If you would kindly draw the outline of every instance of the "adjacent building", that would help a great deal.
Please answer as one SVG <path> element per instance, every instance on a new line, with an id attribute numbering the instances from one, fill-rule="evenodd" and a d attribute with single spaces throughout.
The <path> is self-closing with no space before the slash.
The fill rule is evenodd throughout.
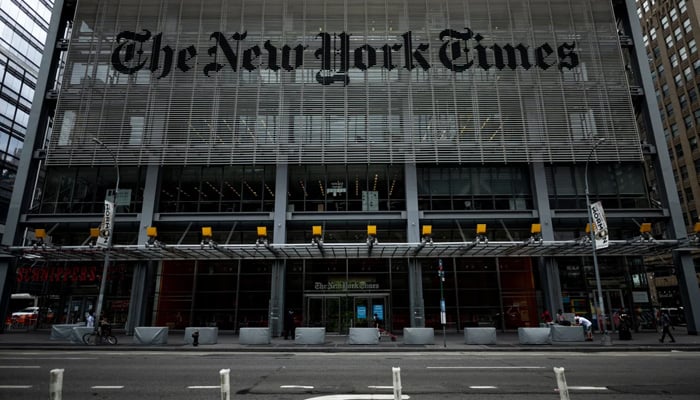
<path id="1" fill-rule="evenodd" d="M 698 21 L 698 10 L 693 1 L 669 1 L 645 0 L 637 2 L 637 10 L 641 23 L 644 43 L 654 84 L 655 93 L 663 126 L 665 142 L 661 148 L 668 149 L 673 174 L 685 224 L 690 232 L 700 226 L 700 219 L 698 213 L 700 206 L 700 151 L 698 147 L 699 136 L 697 126 L 700 121 L 700 104 L 698 100 L 699 82 L 696 75 L 700 69 L 700 58 L 697 50 L 700 28 Z M 667 258 L 659 259 L 652 269 L 658 290 L 659 302 L 664 307 L 683 307 L 674 275 L 672 262 Z M 653 191 L 657 185 L 652 178 L 650 183 Z M 700 261 L 696 258 L 696 266 Z"/>
<path id="2" fill-rule="evenodd" d="M 667 153 L 654 151 L 664 139 L 656 106 L 647 65 L 636 63 L 645 54 L 634 2 L 569 1 L 438 1 L 386 0 L 351 4 L 341 1 L 120 1 L 86 0 L 79 3 L 57 1 L 48 40 L 63 44 L 42 67 L 37 90 L 47 91 L 61 80 L 58 98 L 33 109 L 7 225 L 16 235 L 3 239 L 8 251 L 0 269 L 6 299 L 12 286 L 39 296 L 55 322 L 78 322 L 97 307 L 128 331 L 139 325 L 182 327 L 211 325 L 234 330 L 247 326 L 269 326 L 279 335 L 283 310 L 295 310 L 301 324 L 343 333 L 351 326 L 369 326 L 375 313 L 392 331 L 411 326 L 497 326 L 503 329 L 537 325 L 543 309 L 598 316 L 624 308 L 635 311 L 637 321 L 645 321 L 655 305 L 649 295 L 645 257 L 674 254 L 691 334 L 700 320 L 700 298 L 691 256 L 694 249 L 683 221 Z M 657 189 L 653 194 L 647 185 L 649 164 L 654 166 Z M 640 124 L 650 132 L 650 142 L 640 141 Z M 595 237 L 585 230 L 590 219 L 596 224 Z"/>

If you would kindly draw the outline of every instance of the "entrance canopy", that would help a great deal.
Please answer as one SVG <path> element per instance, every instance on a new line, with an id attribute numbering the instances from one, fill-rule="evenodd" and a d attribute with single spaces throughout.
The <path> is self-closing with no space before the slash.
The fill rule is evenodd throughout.
<path id="1" fill-rule="evenodd" d="M 203 260 L 251 259 L 268 260 L 329 258 L 329 259 L 362 258 L 411 258 L 422 259 L 426 258 L 473 257 L 576 257 L 592 255 L 591 243 L 573 240 L 567 241 L 500 242 L 451 242 L 419 243 L 375 243 L 371 245 L 364 243 L 301 244 L 187 245 L 168 245 L 155 247 L 119 245 L 112 246 L 110 257 L 116 261 Z M 9 248 L 12 255 L 39 261 L 91 261 L 102 260 L 106 250 L 102 248 L 82 246 L 47 247 L 39 246 Z M 637 241 L 612 241 L 606 249 L 597 249 L 598 256 L 652 256 L 667 255 L 679 247 L 679 240 L 660 240 L 647 242 Z"/>

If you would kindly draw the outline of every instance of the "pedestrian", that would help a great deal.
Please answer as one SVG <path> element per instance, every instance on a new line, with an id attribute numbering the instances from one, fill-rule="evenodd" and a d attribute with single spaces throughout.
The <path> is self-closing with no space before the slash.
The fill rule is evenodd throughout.
<path id="1" fill-rule="evenodd" d="M 198 330 L 194 330 L 194 331 L 191 336 L 192 336 L 193 340 L 193 347 L 197 347 L 199 343 L 199 335 L 200 335 Z"/>
<path id="2" fill-rule="evenodd" d="M 94 317 L 92 313 L 88 313 L 86 325 L 88 327 L 94 327 L 95 318 Z"/>
<path id="3" fill-rule="evenodd" d="M 541 317 L 542 320 L 547 326 L 552 325 L 553 321 L 552 317 L 549 311 L 545 309 L 542 314 Z"/>
<path id="4" fill-rule="evenodd" d="M 284 339 L 287 340 L 291 337 L 293 341 L 295 338 L 295 330 L 294 311 L 290 308 L 284 318 Z"/>
<path id="5" fill-rule="evenodd" d="M 586 341 L 593 341 L 592 326 L 592 322 L 584 317 L 579 316 L 575 316 L 575 323 L 582 326 L 584 330 L 585 338 Z"/>
<path id="6" fill-rule="evenodd" d="M 675 343 L 675 339 L 669 329 L 675 329 L 672 324 L 672 322 L 668 312 L 662 311 L 661 317 L 662 335 L 658 342 L 663 343 L 666 335 L 668 335 L 671 343 Z"/>

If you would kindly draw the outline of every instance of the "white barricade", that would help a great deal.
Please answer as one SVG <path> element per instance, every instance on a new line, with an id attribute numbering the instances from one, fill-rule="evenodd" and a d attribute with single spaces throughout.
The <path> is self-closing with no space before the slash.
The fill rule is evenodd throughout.
<path id="1" fill-rule="evenodd" d="M 403 343 L 409 345 L 433 345 L 435 341 L 434 338 L 434 328 L 405 327 L 403 330 Z"/>
<path id="2" fill-rule="evenodd" d="M 186 327 L 184 335 L 184 344 L 193 344 L 193 339 L 192 335 L 195 331 L 199 332 L 198 344 L 203 345 L 217 344 L 218 340 L 218 327 Z"/>
<path id="3" fill-rule="evenodd" d="M 532 344 L 536 345 L 545 344 L 552 344 L 551 331 L 549 327 L 543 328 L 535 328 L 519 327 L 518 332 L 519 344 Z"/>
<path id="4" fill-rule="evenodd" d="M 296 344 L 308 344 L 317 345 L 325 343 L 325 337 L 326 329 L 322 327 L 297 327 L 295 330 L 295 337 L 294 339 Z"/>
<path id="5" fill-rule="evenodd" d="M 350 345 L 373 344 L 379 344 L 379 332 L 377 328 L 350 328 L 348 337 L 347 342 Z"/>
<path id="6" fill-rule="evenodd" d="M 75 327 L 84 327 L 84 324 L 54 324 L 51 328 L 50 340 L 70 340 L 72 333 L 72 329 Z"/>
<path id="7" fill-rule="evenodd" d="M 155 345 L 158 344 L 167 344 L 168 340 L 169 328 L 167 327 L 135 327 L 134 331 L 133 342 L 135 344 Z"/>
<path id="8" fill-rule="evenodd" d="M 465 344 L 474 345 L 491 345 L 497 343 L 496 327 L 468 327 L 464 329 L 464 334 Z"/>
<path id="9" fill-rule="evenodd" d="M 564 326 L 555 324 L 550 326 L 552 341 L 555 342 L 572 342 L 585 341 L 585 337 L 583 329 L 581 326 Z"/>
<path id="10" fill-rule="evenodd" d="M 261 344 L 269 344 L 271 343 L 270 339 L 269 328 L 257 327 L 259 328 L 240 328 L 239 335 L 239 343 L 248 345 Z"/>

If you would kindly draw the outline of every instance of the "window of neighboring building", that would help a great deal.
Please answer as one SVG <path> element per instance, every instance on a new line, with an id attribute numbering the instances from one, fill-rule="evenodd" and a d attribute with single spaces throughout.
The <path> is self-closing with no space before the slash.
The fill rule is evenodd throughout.
<path id="1" fill-rule="evenodd" d="M 665 108 L 669 118 L 671 118 L 673 115 L 673 107 L 672 103 L 668 103 Z"/>
<path id="2" fill-rule="evenodd" d="M 696 88 L 692 88 L 688 90 L 688 94 L 690 102 L 693 103 L 697 100 L 697 92 Z"/>
<path id="3" fill-rule="evenodd" d="M 665 37 L 665 42 L 668 49 L 670 49 L 672 48 L 674 44 L 672 35 L 669 35 Z"/>
<path id="4" fill-rule="evenodd" d="M 680 41 L 682 39 L 683 33 L 681 27 L 678 27 L 674 29 L 674 36 L 676 40 L 676 41 Z"/>
<path id="5" fill-rule="evenodd" d="M 695 112 L 694 110 L 695 123 L 696 125 L 700 125 L 700 110 L 696 110 Z"/>
<path id="6" fill-rule="evenodd" d="M 652 27 L 651 29 L 650 27 L 649 33 L 651 40 L 656 40 L 657 38 L 656 28 Z"/>
<path id="7" fill-rule="evenodd" d="M 687 100 L 687 96 L 684 94 L 682 94 L 678 97 L 681 109 L 685 109 L 687 106 L 688 101 Z"/>
<path id="8" fill-rule="evenodd" d="M 686 130 L 692 128 L 693 122 L 693 117 L 689 115 L 688 115 L 684 117 L 684 123 Z"/>
<path id="9" fill-rule="evenodd" d="M 656 46 L 653 50 L 654 58 L 656 58 L 660 57 L 660 49 L 657 47 Z"/>
<path id="10" fill-rule="evenodd" d="M 650 5 L 648 0 L 645 0 L 642 5 L 644 12 L 649 12 L 650 8 Z"/>
<path id="11" fill-rule="evenodd" d="M 692 39 L 688 41 L 688 48 L 691 54 L 693 54 L 697 52 L 697 48 L 696 41 L 695 39 Z"/>
<path id="12" fill-rule="evenodd" d="M 664 29 L 668 29 L 670 25 L 668 16 L 665 16 L 661 18 L 661 22 L 663 30 Z"/>
<path id="13" fill-rule="evenodd" d="M 678 14 L 676 9 L 674 8 L 672 8 L 669 13 L 670 17 L 671 17 L 671 21 L 676 21 L 678 18 Z"/>
<path id="14" fill-rule="evenodd" d="M 674 76 L 674 81 L 677 89 L 683 86 L 683 82 L 682 75 L 679 73 Z"/>
<path id="15" fill-rule="evenodd" d="M 680 47 L 679 50 L 679 55 L 682 61 L 684 61 L 688 59 L 688 55 L 687 50 L 685 47 Z"/>
<path id="16" fill-rule="evenodd" d="M 671 131 L 671 135 L 674 139 L 675 138 L 679 136 L 679 132 L 678 125 L 675 123 L 674 123 L 670 126 Z"/>
<path id="17" fill-rule="evenodd" d="M 681 14 L 687 11 L 686 5 L 686 1 L 684 0 L 680 0 L 678 3 L 678 8 Z"/>
<path id="18" fill-rule="evenodd" d="M 686 81 L 691 82 L 693 77 L 693 68 L 690 67 L 686 67 L 683 71 Z"/>
<path id="19" fill-rule="evenodd" d="M 678 158 L 682 158 L 684 154 L 683 149 L 681 144 L 680 143 L 675 146 L 675 151 Z"/>
<path id="20" fill-rule="evenodd" d="M 693 62 L 693 67 L 696 74 L 700 74 L 700 59 Z"/>
<path id="21" fill-rule="evenodd" d="M 671 54 L 670 59 L 671 64 L 674 68 L 678 66 L 679 64 L 678 58 L 676 54 Z"/>
<path id="22" fill-rule="evenodd" d="M 669 88 L 668 84 L 663 84 L 662 87 L 662 92 L 664 96 L 664 97 L 669 95 Z"/>
<path id="23" fill-rule="evenodd" d="M 694 151 L 698 149 L 698 137 L 696 136 L 694 136 L 689 139 L 690 150 L 694 152 Z"/>
<path id="24" fill-rule="evenodd" d="M 690 33 L 692 31 L 692 27 L 691 23 L 689 19 L 687 19 L 683 21 L 683 26 L 684 30 L 686 33 Z"/>

